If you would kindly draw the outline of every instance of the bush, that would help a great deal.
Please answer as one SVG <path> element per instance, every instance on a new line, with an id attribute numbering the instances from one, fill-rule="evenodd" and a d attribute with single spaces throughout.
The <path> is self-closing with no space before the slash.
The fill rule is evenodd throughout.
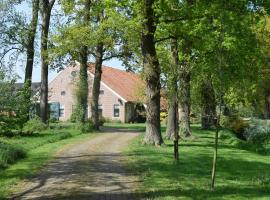
<path id="1" fill-rule="evenodd" d="M 49 123 L 59 123 L 59 120 L 55 118 L 50 118 L 49 121 Z"/>
<path id="2" fill-rule="evenodd" d="M 47 125 L 42 122 L 41 121 L 38 117 L 34 118 L 25 123 L 23 129 L 22 128 L 23 133 L 28 134 L 38 133 L 42 131 L 47 129 Z"/>
<path id="3" fill-rule="evenodd" d="M 7 123 L 5 122 L 0 121 L 0 135 L 8 137 L 12 137 L 13 135 L 13 134 L 9 127 Z"/>
<path id="4" fill-rule="evenodd" d="M 52 143 L 62 140 L 69 138 L 73 137 L 72 136 L 72 134 L 68 132 L 64 132 L 62 133 L 57 133 L 54 137 L 49 139 L 48 142 L 51 143 Z"/>
<path id="5" fill-rule="evenodd" d="M 267 123 L 259 121 L 253 121 L 253 125 L 248 128 L 245 130 L 245 134 L 247 138 L 248 142 L 253 143 L 251 144 L 262 145 L 267 145 L 270 141 L 270 127 Z"/>
<path id="6" fill-rule="evenodd" d="M 13 164 L 14 163 L 19 159 L 21 159 L 26 157 L 26 153 L 25 150 L 20 147 L 0 142 L 0 168 L 4 168 L 5 167 L 9 164 Z"/>
<path id="7" fill-rule="evenodd" d="M 89 120 L 84 123 L 78 123 L 78 127 L 81 131 L 83 133 L 88 133 L 93 131 L 93 124 L 91 120 Z"/>
<path id="8" fill-rule="evenodd" d="M 223 116 L 220 123 L 221 123 L 222 126 L 230 130 L 240 139 L 245 140 L 247 139 L 245 133 L 245 129 L 249 127 L 249 125 L 248 121 L 245 120 L 237 115 L 233 115 L 229 116 Z"/>

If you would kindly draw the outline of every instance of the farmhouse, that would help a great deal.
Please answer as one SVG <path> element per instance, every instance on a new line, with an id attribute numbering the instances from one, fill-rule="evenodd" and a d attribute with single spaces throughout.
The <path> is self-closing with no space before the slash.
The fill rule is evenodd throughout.
<path id="1" fill-rule="evenodd" d="M 139 99 L 139 94 L 143 87 L 143 82 L 137 74 L 117 69 L 111 67 L 103 66 L 99 100 L 99 111 L 100 115 L 107 119 L 125 122 L 142 121 L 144 109 Z M 49 84 L 49 100 L 51 113 L 51 117 L 57 118 L 62 121 L 66 121 L 70 119 L 75 107 L 76 103 L 75 91 L 79 73 L 79 65 L 70 66 L 61 71 Z M 93 64 L 89 64 L 88 76 L 89 92 L 87 118 L 91 118 L 91 113 L 90 104 L 94 74 L 94 68 Z"/>

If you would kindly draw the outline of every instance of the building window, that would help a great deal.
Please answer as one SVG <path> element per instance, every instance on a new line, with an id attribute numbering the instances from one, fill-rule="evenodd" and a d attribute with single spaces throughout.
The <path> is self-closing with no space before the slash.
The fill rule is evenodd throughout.
<path id="1" fill-rule="evenodd" d="M 98 110 L 99 116 L 102 116 L 102 105 L 100 105 L 102 104 L 98 105 Z"/>
<path id="2" fill-rule="evenodd" d="M 114 104 L 113 109 L 113 116 L 115 117 L 119 117 L 120 115 L 120 105 L 118 104 Z"/>
<path id="3" fill-rule="evenodd" d="M 61 96 L 65 96 L 66 92 L 65 91 L 61 91 Z"/>
<path id="4" fill-rule="evenodd" d="M 100 90 L 100 95 L 103 95 L 104 94 L 104 90 Z"/>
<path id="5" fill-rule="evenodd" d="M 64 117 L 64 105 L 61 105 L 60 103 L 59 113 L 59 117 Z"/>

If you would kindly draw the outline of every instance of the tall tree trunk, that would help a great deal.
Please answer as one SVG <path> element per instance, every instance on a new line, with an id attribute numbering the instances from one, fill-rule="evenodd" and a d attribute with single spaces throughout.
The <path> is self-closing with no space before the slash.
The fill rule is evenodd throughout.
<path id="1" fill-rule="evenodd" d="M 26 61 L 25 76 L 24 83 L 28 83 L 26 82 L 29 81 L 31 86 L 32 76 L 33 67 L 34 57 L 34 44 L 36 33 L 38 18 L 39 4 L 39 0 L 32 0 L 32 17 L 30 27 L 30 29 L 28 33 L 28 36 L 26 48 L 27 59 Z"/>
<path id="2" fill-rule="evenodd" d="M 88 47 L 86 46 L 82 46 L 84 47 L 81 47 L 79 59 L 80 65 L 80 69 L 79 80 L 76 97 L 77 95 L 77 120 L 82 123 L 85 123 L 87 111 L 88 101 L 88 93 L 89 95 L 88 86 L 88 59 Z M 84 9 L 83 22 L 86 27 L 89 24 L 90 20 L 90 12 L 91 0 L 85 0 L 84 5 Z"/>
<path id="3" fill-rule="evenodd" d="M 181 66 L 180 74 L 179 79 L 179 117 L 180 133 L 187 137 L 191 136 L 192 135 L 190 125 L 190 74 L 186 66 Z"/>
<path id="4" fill-rule="evenodd" d="M 174 134 L 176 129 L 178 129 L 178 123 L 176 122 L 177 118 L 177 116 L 178 115 L 174 114 L 178 112 L 178 107 L 176 99 L 176 98 L 175 94 L 174 97 L 170 97 L 172 98 L 170 103 L 169 104 L 168 115 L 167 119 L 166 132 L 166 139 L 170 139 L 170 140 L 174 139 Z"/>
<path id="5" fill-rule="evenodd" d="M 168 85 L 168 93 L 169 107 L 167 120 L 166 133 L 166 138 L 169 139 L 176 139 L 175 136 L 175 132 L 176 132 L 178 136 L 178 87 L 177 82 L 178 78 L 177 75 L 177 71 L 179 64 L 177 41 L 177 40 L 178 39 L 175 38 L 171 39 L 171 50 L 173 58 L 173 62 L 171 67 L 171 71 L 169 72 Z"/>
<path id="6" fill-rule="evenodd" d="M 179 117 L 180 133 L 185 136 L 188 137 L 192 135 L 192 134 L 190 126 L 190 81 L 190 62 L 188 59 L 184 58 L 181 63 L 179 74 Z M 182 50 L 185 57 L 190 57 L 192 52 L 191 51 L 192 42 L 187 39 L 186 40 L 183 45 L 183 50 Z"/>
<path id="7" fill-rule="evenodd" d="M 141 39 L 142 45 L 142 51 L 144 67 L 144 72 L 146 84 L 146 119 L 146 133 L 144 138 L 144 142 L 148 144 L 160 145 L 164 142 L 161 135 L 160 120 L 160 68 L 156 52 L 154 36 L 156 29 L 155 16 L 153 6 L 155 0 L 144 0 L 144 14 L 143 31 Z"/>
<path id="8" fill-rule="evenodd" d="M 98 103 L 100 91 L 100 86 L 102 71 L 103 53 L 104 49 L 103 48 L 103 44 L 99 43 L 96 50 L 96 56 L 95 69 L 93 85 L 92 92 L 91 106 L 91 110 L 92 116 L 93 126 L 95 130 L 99 130 L 99 114 L 98 109 L 99 101 Z"/>
<path id="9" fill-rule="evenodd" d="M 80 53 L 79 63 L 80 62 L 79 81 L 77 87 L 77 91 L 76 95 L 77 99 L 77 108 L 76 106 L 77 112 L 77 121 L 82 122 L 80 123 L 85 123 L 87 111 L 88 99 L 88 62 L 87 64 L 88 58 L 88 48 L 85 46 L 81 48 Z"/>
<path id="10" fill-rule="evenodd" d="M 32 89 L 31 91 L 32 79 L 32 75 L 34 58 L 34 54 L 35 52 L 34 48 L 34 44 L 36 33 L 38 19 L 39 5 L 39 0 L 32 0 L 32 17 L 30 26 L 30 30 L 28 31 L 28 35 L 26 47 L 26 52 L 27 56 L 25 72 L 24 86 L 25 90 L 24 96 L 26 104 L 25 117 L 26 121 L 28 120 L 30 116 L 31 101 Z"/>
<path id="11" fill-rule="evenodd" d="M 169 122 L 172 124 L 174 140 L 174 157 L 177 162 L 179 159 L 179 147 L 178 149 L 179 141 L 179 135 L 178 112 L 178 90 L 177 79 L 178 81 L 177 73 L 179 65 L 178 48 L 178 43 L 177 38 L 172 38 L 171 41 L 171 49 L 173 60 L 172 72 L 172 76 L 171 83 L 169 80 L 170 85 L 169 86 L 169 90 L 171 87 L 170 104 L 171 102 L 169 113 L 170 114 L 173 116 L 168 119 L 173 121 Z"/>
<path id="12" fill-rule="evenodd" d="M 204 80 L 203 81 L 201 87 L 201 101 L 202 99 L 201 106 L 201 125 L 202 129 L 208 130 L 212 128 L 215 124 L 216 110 L 216 103 L 215 94 L 211 79 L 212 78 L 208 77 Z"/>
<path id="13" fill-rule="evenodd" d="M 48 68 L 49 64 L 48 57 L 48 38 L 50 22 L 51 12 L 52 8 L 54 4 L 55 0 L 50 1 L 48 0 L 42 0 L 42 12 L 41 10 L 42 16 L 42 20 L 41 41 L 41 85 L 40 106 L 40 115 L 42 122 L 47 123 L 48 117 Z"/>

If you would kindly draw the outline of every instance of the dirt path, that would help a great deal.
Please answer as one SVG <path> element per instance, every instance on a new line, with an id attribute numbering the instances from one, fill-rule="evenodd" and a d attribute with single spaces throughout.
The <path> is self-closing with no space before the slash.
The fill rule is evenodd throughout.
<path id="1" fill-rule="evenodd" d="M 120 163 L 126 158 L 120 155 L 122 148 L 126 147 L 130 141 L 138 135 L 138 133 L 115 130 L 106 130 L 106 133 L 102 133 L 98 136 L 74 145 L 65 150 L 60 152 L 54 161 L 51 162 L 37 177 L 27 181 L 19 187 L 23 188 L 22 192 L 18 193 L 14 199 L 57 199 L 96 200 L 128 200 L 137 199 L 134 193 L 135 186 L 137 181 L 136 177 L 129 174 L 124 171 Z"/>

